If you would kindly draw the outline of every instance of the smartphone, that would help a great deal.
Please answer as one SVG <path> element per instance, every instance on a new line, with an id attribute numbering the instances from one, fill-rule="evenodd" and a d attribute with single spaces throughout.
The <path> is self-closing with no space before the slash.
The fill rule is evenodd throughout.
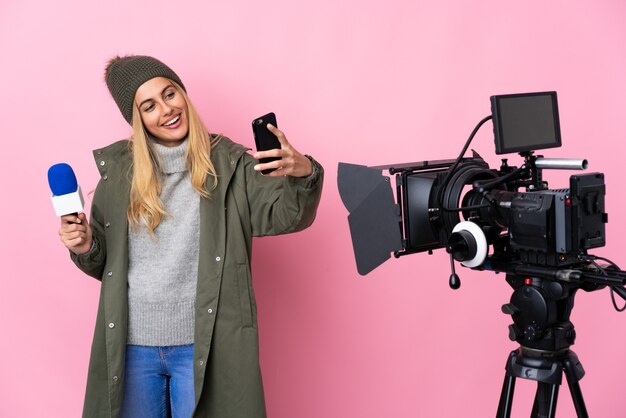
<path id="1" fill-rule="evenodd" d="M 252 126 L 256 147 L 258 151 L 265 151 L 273 149 L 280 149 L 281 145 L 277 137 L 267 129 L 268 122 L 277 128 L 276 115 L 272 112 L 257 118 L 252 121 Z M 259 163 L 266 163 L 280 159 L 280 157 L 271 157 L 267 158 L 261 158 Z M 260 172 L 265 175 L 275 170 L 276 169 L 269 169 L 263 170 Z"/>

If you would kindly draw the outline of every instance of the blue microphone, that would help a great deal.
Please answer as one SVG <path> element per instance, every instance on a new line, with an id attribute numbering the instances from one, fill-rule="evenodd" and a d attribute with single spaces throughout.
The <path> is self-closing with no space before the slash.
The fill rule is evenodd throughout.
<path id="1" fill-rule="evenodd" d="M 84 200 L 73 169 L 67 163 L 59 163 L 50 167 L 48 171 L 48 180 L 52 195 L 52 202 L 57 216 L 62 216 L 70 214 L 76 214 L 83 211 L 84 205 Z"/>

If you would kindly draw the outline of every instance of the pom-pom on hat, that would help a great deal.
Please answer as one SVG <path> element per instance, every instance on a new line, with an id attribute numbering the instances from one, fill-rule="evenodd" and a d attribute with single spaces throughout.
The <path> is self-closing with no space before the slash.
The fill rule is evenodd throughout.
<path id="1" fill-rule="evenodd" d="M 132 111 L 136 92 L 142 84 L 151 79 L 157 77 L 164 77 L 173 80 L 178 84 L 186 91 L 182 82 L 175 72 L 161 61 L 149 56 L 130 55 L 123 57 L 115 57 L 110 60 L 105 71 L 105 81 L 112 96 L 123 116 L 129 124 L 132 124 Z"/>

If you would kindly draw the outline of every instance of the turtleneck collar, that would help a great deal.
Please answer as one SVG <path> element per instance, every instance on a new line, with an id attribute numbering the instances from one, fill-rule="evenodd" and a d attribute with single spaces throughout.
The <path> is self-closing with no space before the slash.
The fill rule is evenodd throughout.
<path id="1" fill-rule="evenodd" d="M 163 173 L 169 174 L 187 171 L 187 168 L 185 162 L 185 157 L 187 146 L 187 139 L 184 139 L 180 145 L 172 147 L 163 146 L 153 141 L 154 150 L 158 156 Z"/>

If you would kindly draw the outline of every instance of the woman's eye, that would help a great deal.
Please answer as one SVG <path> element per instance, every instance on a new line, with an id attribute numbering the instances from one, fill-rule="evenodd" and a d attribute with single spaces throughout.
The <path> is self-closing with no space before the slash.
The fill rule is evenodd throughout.
<path id="1" fill-rule="evenodd" d="M 171 99 L 175 96 L 175 92 L 173 91 L 166 93 L 165 98 L 166 100 L 170 100 Z"/>
<path id="2" fill-rule="evenodd" d="M 155 105 L 153 104 L 151 104 L 144 107 L 144 112 L 148 112 L 154 109 Z"/>

